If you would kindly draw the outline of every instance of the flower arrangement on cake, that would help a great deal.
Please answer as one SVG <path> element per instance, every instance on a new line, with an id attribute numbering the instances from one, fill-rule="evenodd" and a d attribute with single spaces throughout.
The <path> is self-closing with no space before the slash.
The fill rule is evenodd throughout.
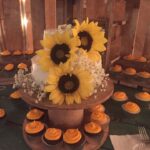
<path id="1" fill-rule="evenodd" d="M 50 101 L 54 104 L 60 105 L 65 104 L 69 105 L 74 103 L 78 104 L 82 103 L 83 100 L 87 100 L 89 96 L 90 96 L 97 93 L 98 89 L 105 90 L 107 82 L 107 75 L 102 67 L 102 61 L 100 52 L 106 51 L 105 45 L 107 41 L 105 37 L 105 33 L 103 29 L 99 27 L 97 22 L 91 22 L 87 19 L 81 23 L 78 22 L 78 20 L 75 20 L 75 26 L 67 25 L 60 26 L 56 29 L 51 31 L 45 31 L 43 40 L 41 40 L 41 44 L 43 48 L 37 51 L 35 56 L 32 59 L 32 64 L 31 73 L 26 73 L 26 70 L 19 70 L 15 77 L 15 82 L 14 87 L 20 87 L 31 96 L 33 95 L 37 95 L 36 104 L 48 95 Z"/>

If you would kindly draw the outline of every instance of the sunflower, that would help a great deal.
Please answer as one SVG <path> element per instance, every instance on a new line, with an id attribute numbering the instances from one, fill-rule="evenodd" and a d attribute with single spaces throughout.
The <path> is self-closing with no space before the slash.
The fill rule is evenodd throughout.
<path id="1" fill-rule="evenodd" d="M 87 20 L 82 22 L 81 25 L 76 19 L 75 22 L 75 26 L 72 30 L 73 34 L 74 37 L 78 36 L 80 39 L 81 43 L 82 44 L 78 47 L 85 51 L 90 58 L 96 61 L 100 59 L 100 56 L 98 52 L 102 52 L 106 50 L 106 48 L 104 44 L 107 42 L 106 37 L 105 39 L 104 34 L 105 34 L 101 27 L 98 27 L 97 23 L 91 22 L 90 23 L 88 19 Z"/>
<path id="2" fill-rule="evenodd" d="M 76 50 L 80 44 L 80 41 L 78 37 L 71 37 L 69 31 L 66 31 L 62 33 L 56 32 L 55 34 L 51 35 L 46 35 L 44 39 L 41 41 L 41 45 L 45 48 L 36 52 L 39 57 L 39 63 L 41 67 L 44 71 L 48 71 L 50 67 L 56 67 L 60 65 L 61 63 L 65 64 L 66 63 L 70 60 L 71 56 Z"/>
<path id="3" fill-rule="evenodd" d="M 60 67 L 55 68 L 49 72 L 48 80 L 47 81 L 47 85 L 45 88 L 45 92 L 50 92 L 49 98 L 53 103 L 54 104 L 58 104 L 60 105 L 64 103 L 64 102 L 69 105 L 69 104 L 73 104 L 74 102 L 78 104 L 81 103 L 81 99 L 83 99 L 83 100 L 90 96 L 93 92 L 94 89 L 91 75 L 87 71 L 77 68 L 72 70 L 66 65 L 60 65 Z"/>

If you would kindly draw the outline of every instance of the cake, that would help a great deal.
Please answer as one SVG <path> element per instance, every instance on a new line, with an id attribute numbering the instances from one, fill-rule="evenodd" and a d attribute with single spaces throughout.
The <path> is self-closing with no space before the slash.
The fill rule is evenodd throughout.
<path id="1" fill-rule="evenodd" d="M 128 69 L 127 67 L 124 71 L 125 74 L 129 75 L 133 76 L 131 75 L 136 75 L 136 70 L 134 68 L 130 67 Z"/>
<path id="2" fill-rule="evenodd" d="M 26 69 L 27 67 L 28 66 L 24 63 L 19 63 L 17 67 L 19 69 Z"/>
<path id="3" fill-rule="evenodd" d="M 43 123 L 39 121 L 31 121 L 33 122 L 29 122 L 26 124 L 24 129 L 26 133 L 32 136 L 41 135 L 44 131 L 45 127 L 44 123 Z"/>
<path id="4" fill-rule="evenodd" d="M 103 112 L 105 111 L 105 109 L 104 105 L 100 104 L 97 105 L 92 107 L 90 110 L 92 112 L 96 111 Z"/>
<path id="5" fill-rule="evenodd" d="M 14 64 L 8 64 L 3 68 L 7 71 L 12 71 L 14 68 Z"/>
<path id="6" fill-rule="evenodd" d="M 25 50 L 24 49 L 23 54 L 29 55 L 32 55 L 34 52 L 34 50 Z"/>
<path id="7" fill-rule="evenodd" d="M 150 94 L 147 92 L 140 92 L 135 94 L 136 99 L 141 100 L 139 101 L 150 102 Z"/>
<path id="8" fill-rule="evenodd" d="M 10 98 L 15 99 L 20 99 L 21 98 L 21 94 L 20 94 L 19 90 L 18 90 L 14 91 L 14 92 L 10 94 Z"/>
<path id="9" fill-rule="evenodd" d="M 126 103 L 122 105 L 123 110 L 128 113 L 131 114 L 139 114 L 141 110 L 139 106 L 137 106 L 139 105 L 133 102 L 130 101 L 126 102 Z"/>
<path id="10" fill-rule="evenodd" d="M 64 132 L 63 136 L 63 140 L 70 149 L 75 150 L 82 150 L 84 142 L 85 142 L 83 135 L 79 130 L 80 129 L 68 129 Z"/>
<path id="11" fill-rule="evenodd" d="M 121 101 L 125 101 L 129 98 L 128 97 L 125 92 L 121 91 L 117 91 L 113 93 L 112 99 L 116 101 L 123 102 Z"/>
<path id="12" fill-rule="evenodd" d="M 143 72 L 138 72 L 137 74 L 139 77 L 147 79 L 150 78 L 150 73 L 145 71 L 141 71 Z"/>
<path id="13" fill-rule="evenodd" d="M 130 54 L 128 55 L 123 57 L 123 59 L 132 61 L 135 60 L 135 56 Z"/>
<path id="14" fill-rule="evenodd" d="M 89 135 L 93 135 L 91 136 L 95 135 L 99 135 L 101 133 L 102 129 L 100 125 L 94 122 L 90 122 L 84 125 L 84 131 Z"/>
<path id="15" fill-rule="evenodd" d="M 5 109 L 1 108 L 0 109 L 0 119 L 4 118 L 6 114 Z"/>
<path id="16" fill-rule="evenodd" d="M 139 62 L 146 62 L 147 60 L 145 57 L 141 56 L 142 57 L 137 57 L 135 60 Z"/>
<path id="17" fill-rule="evenodd" d="M 112 67 L 111 71 L 114 72 L 118 73 L 122 71 L 122 66 L 120 65 L 116 65 Z"/>
<path id="18" fill-rule="evenodd" d="M 43 137 L 44 142 L 48 145 L 58 145 L 62 140 L 62 130 L 61 129 L 53 128 L 48 128 L 44 134 Z"/>
<path id="19" fill-rule="evenodd" d="M 3 56 L 10 56 L 11 54 L 12 53 L 8 50 L 4 50 L 0 52 L 0 55 Z"/>
<path id="20" fill-rule="evenodd" d="M 35 120 L 39 120 L 44 116 L 44 112 L 38 109 L 34 108 L 32 109 L 26 114 L 26 118 L 29 120 L 33 120 L 31 121 Z"/>

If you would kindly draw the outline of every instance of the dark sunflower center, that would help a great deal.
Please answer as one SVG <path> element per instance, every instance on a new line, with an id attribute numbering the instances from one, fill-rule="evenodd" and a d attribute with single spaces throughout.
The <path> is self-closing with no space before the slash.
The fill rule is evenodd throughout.
<path id="1" fill-rule="evenodd" d="M 55 64 L 60 64 L 61 62 L 64 63 L 68 60 L 68 57 L 67 57 L 69 54 L 69 50 L 70 52 L 69 46 L 65 44 L 57 44 L 52 48 L 50 56 L 52 60 Z"/>
<path id="2" fill-rule="evenodd" d="M 91 36 L 88 32 L 84 31 L 83 32 L 79 32 L 78 35 L 80 39 L 81 43 L 80 48 L 84 48 L 82 49 L 89 51 L 91 48 L 93 40 Z"/>
<path id="3" fill-rule="evenodd" d="M 64 93 L 72 93 L 76 91 L 79 87 L 79 81 L 78 77 L 72 74 L 73 75 L 66 74 L 68 75 L 64 75 L 60 77 L 58 84 L 59 89 Z"/>

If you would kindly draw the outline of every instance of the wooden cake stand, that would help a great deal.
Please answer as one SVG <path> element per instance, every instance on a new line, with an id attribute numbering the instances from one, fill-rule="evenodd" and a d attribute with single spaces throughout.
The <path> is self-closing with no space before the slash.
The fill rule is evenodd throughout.
<path id="1" fill-rule="evenodd" d="M 107 86 L 104 92 L 99 89 L 98 92 L 94 95 L 92 95 L 89 99 L 84 101 L 83 100 L 81 104 L 61 105 L 55 105 L 51 103 L 48 99 L 46 99 L 38 103 L 35 102 L 37 98 L 33 97 L 32 97 L 27 94 L 23 92 L 23 89 L 20 89 L 21 95 L 22 95 L 22 99 L 29 104 L 34 107 L 47 110 L 47 116 L 48 116 L 45 122 L 46 125 L 50 127 L 54 127 L 59 128 L 63 130 L 70 128 L 79 128 L 79 130 L 83 131 L 83 128 L 84 124 L 90 121 L 90 113 L 88 109 L 109 99 L 109 98 L 112 94 L 114 89 L 114 85 L 110 79 L 108 79 L 107 82 Z M 110 120 L 108 117 L 108 122 L 102 126 L 102 132 L 98 139 L 88 136 L 83 132 L 83 134 L 85 137 L 85 143 L 83 149 L 84 150 L 95 150 L 101 147 L 104 143 L 108 135 L 109 131 L 109 124 Z M 23 132 L 24 138 L 26 142 L 32 150 L 51 150 L 54 148 L 52 148 L 45 144 L 42 139 L 42 136 L 35 136 L 33 137 L 25 133 L 24 128 L 24 127 L 27 122 L 26 118 L 23 125 Z M 64 142 L 61 146 L 57 146 L 53 149 L 56 150 L 69 150 L 66 146 Z"/>

